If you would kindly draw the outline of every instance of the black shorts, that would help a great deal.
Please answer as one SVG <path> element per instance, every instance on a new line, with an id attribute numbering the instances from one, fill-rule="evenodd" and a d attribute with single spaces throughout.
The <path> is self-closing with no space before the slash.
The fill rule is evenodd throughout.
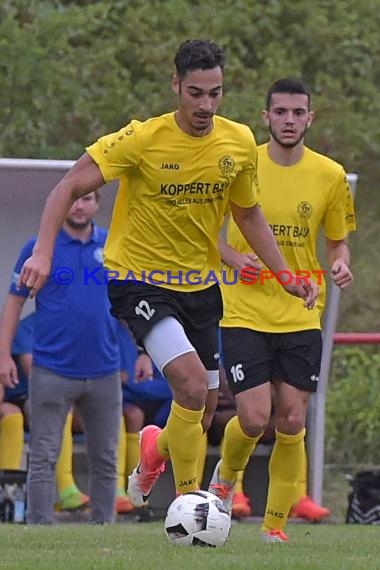
<path id="1" fill-rule="evenodd" d="M 222 343 L 225 369 L 230 389 L 234 395 L 273 380 L 280 380 L 307 392 L 313 392 L 317 390 L 320 370 L 322 349 L 322 340 L 321 331 L 316 329 L 285 333 L 272 333 L 260 332 L 245 328 L 232 328 L 222 327 Z"/>
<path id="2" fill-rule="evenodd" d="M 172 316 L 181 323 L 190 342 L 192 344 L 206 369 L 211 371 L 218 369 L 218 340 L 218 330 L 219 322 L 222 316 L 222 299 L 220 289 L 217 284 L 203 290 L 191 292 L 182 292 L 138 282 L 120 282 L 112 280 L 108 285 L 108 292 L 111 305 L 111 312 L 114 317 L 126 321 L 138 345 L 144 345 L 144 338 L 157 323 L 166 317 Z"/>

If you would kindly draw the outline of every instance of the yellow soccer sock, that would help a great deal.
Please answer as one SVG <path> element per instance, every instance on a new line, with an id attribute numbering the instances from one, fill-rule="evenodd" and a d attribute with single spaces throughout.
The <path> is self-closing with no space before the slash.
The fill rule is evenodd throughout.
<path id="1" fill-rule="evenodd" d="M 308 493 L 307 492 L 307 484 L 308 480 L 307 467 L 307 458 L 306 447 L 304 446 L 302 459 L 300 471 L 296 486 L 295 494 L 293 502 L 293 505 L 297 505 L 301 498 L 305 497 Z"/>
<path id="2" fill-rule="evenodd" d="M 0 469 L 20 469 L 22 460 L 24 433 L 24 425 L 22 413 L 11 413 L 11 414 L 4 416 L 0 423 Z"/>
<path id="3" fill-rule="evenodd" d="M 126 483 L 126 461 L 127 445 L 126 428 L 124 418 L 122 416 L 120 426 L 119 437 L 117 453 L 117 494 L 119 495 L 125 493 Z"/>
<path id="4" fill-rule="evenodd" d="M 73 476 L 72 466 L 73 446 L 72 425 L 73 415 L 70 411 L 67 417 L 64 428 L 60 453 L 56 466 L 56 483 L 58 492 L 61 498 L 66 489 L 75 487 L 75 482 Z"/>
<path id="5" fill-rule="evenodd" d="M 199 487 L 201 487 L 203 478 L 207 452 L 208 441 L 207 438 L 207 433 L 203 433 L 200 444 L 198 452 L 197 463 L 197 480 Z"/>
<path id="6" fill-rule="evenodd" d="M 243 487 L 243 483 L 244 471 L 242 470 L 243 471 L 238 471 L 237 474 L 235 483 L 234 488 L 234 494 L 243 494 L 244 492 Z"/>
<path id="7" fill-rule="evenodd" d="M 244 469 L 240 471 L 236 472 L 236 478 L 234 486 L 234 494 L 237 494 L 244 493 L 243 487 Z M 221 452 L 223 455 L 223 451 L 224 439 L 223 439 L 220 446 Z"/>
<path id="8" fill-rule="evenodd" d="M 170 454 L 174 476 L 176 491 L 179 493 L 184 493 L 198 489 L 197 474 L 197 459 L 203 435 L 202 420 L 204 409 L 200 410 L 191 410 L 184 408 L 173 400 L 170 414 L 167 421 L 166 430 L 166 436 Z"/>
<path id="9" fill-rule="evenodd" d="M 304 449 L 305 428 L 301 432 L 295 435 L 288 435 L 276 431 L 276 441 L 273 448 L 269 465 L 269 482 L 268 497 L 262 529 L 264 532 L 271 529 L 278 529 L 283 530 L 287 521 L 290 509 L 293 503 L 296 485 L 302 465 Z"/>
<path id="10" fill-rule="evenodd" d="M 126 479 L 131 474 L 134 468 L 138 465 L 140 458 L 139 433 L 135 433 L 127 432 L 126 435 Z"/>
<path id="11" fill-rule="evenodd" d="M 222 450 L 222 461 L 220 467 L 220 477 L 222 480 L 235 482 L 237 476 L 237 472 L 244 470 L 262 434 L 255 437 L 251 437 L 246 435 L 241 428 L 238 416 L 234 416 L 227 424 L 225 429 Z"/>

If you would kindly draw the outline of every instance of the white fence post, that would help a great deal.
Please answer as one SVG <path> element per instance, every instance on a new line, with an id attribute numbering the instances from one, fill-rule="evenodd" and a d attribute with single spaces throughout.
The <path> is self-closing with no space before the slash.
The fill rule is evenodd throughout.
<path id="1" fill-rule="evenodd" d="M 309 484 L 310 494 L 315 502 L 322 505 L 324 465 L 325 420 L 326 397 L 334 340 L 334 335 L 336 327 L 341 291 L 337 286 L 334 286 L 330 283 L 328 290 L 328 297 L 323 329 L 323 346 L 320 377 L 316 394 L 313 394 L 310 400 L 308 415 L 308 458 Z M 354 198 L 355 197 L 358 175 L 353 173 L 347 175 Z"/>

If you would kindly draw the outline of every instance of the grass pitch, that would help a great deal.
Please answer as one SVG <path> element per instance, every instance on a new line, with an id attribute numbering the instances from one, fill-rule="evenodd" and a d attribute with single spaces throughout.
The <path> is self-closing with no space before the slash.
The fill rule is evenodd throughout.
<path id="1" fill-rule="evenodd" d="M 224 547 L 212 549 L 191 547 L 177 547 L 170 544 L 164 534 L 163 523 L 133 523 L 127 522 L 108 526 L 92 526 L 85 524 L 66 524 L 48 527 L 33 527 L 5 524 L 0 525 L 0 568 L 19 570 L 87 570 L 95 569 L 161 570 L 207 570 L 211 569 L 256 570 L 380 570 L 380 528 L 375 526 L 347 525 L 319 525 L 289 524 L 287 530 L 289 538 L 289 544 L 265 544 L 260 541 L 260 526 L 256 524 L 233 524 L 229 542 Z"/>

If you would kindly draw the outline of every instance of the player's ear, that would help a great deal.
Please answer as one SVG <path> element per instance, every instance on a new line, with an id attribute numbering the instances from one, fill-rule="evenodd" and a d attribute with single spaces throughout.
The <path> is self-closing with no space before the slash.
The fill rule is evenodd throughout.
<path id="1" fill-rule="evenodd" d="M 262 110 L 261 114 L 263 121 L 267 127 L 268 125 L 269 127 L 269 114 L 267 110 L 265 109 L 263 110 Z"/>
<path id="2" fill-rule="evenodd" d="M 314 120 L 315 116 L 315 112 L 313 111 L 309 111 L 308 115 L 307 128 L 309 128 L 312 124 Z"/>
<path id="3" fill-rule="evenodd" d="M 180 91 L 180 83 L 178 75 L 175 73 L 172 78 L 172 88 L 175 94 L 179 95 Z"/>

